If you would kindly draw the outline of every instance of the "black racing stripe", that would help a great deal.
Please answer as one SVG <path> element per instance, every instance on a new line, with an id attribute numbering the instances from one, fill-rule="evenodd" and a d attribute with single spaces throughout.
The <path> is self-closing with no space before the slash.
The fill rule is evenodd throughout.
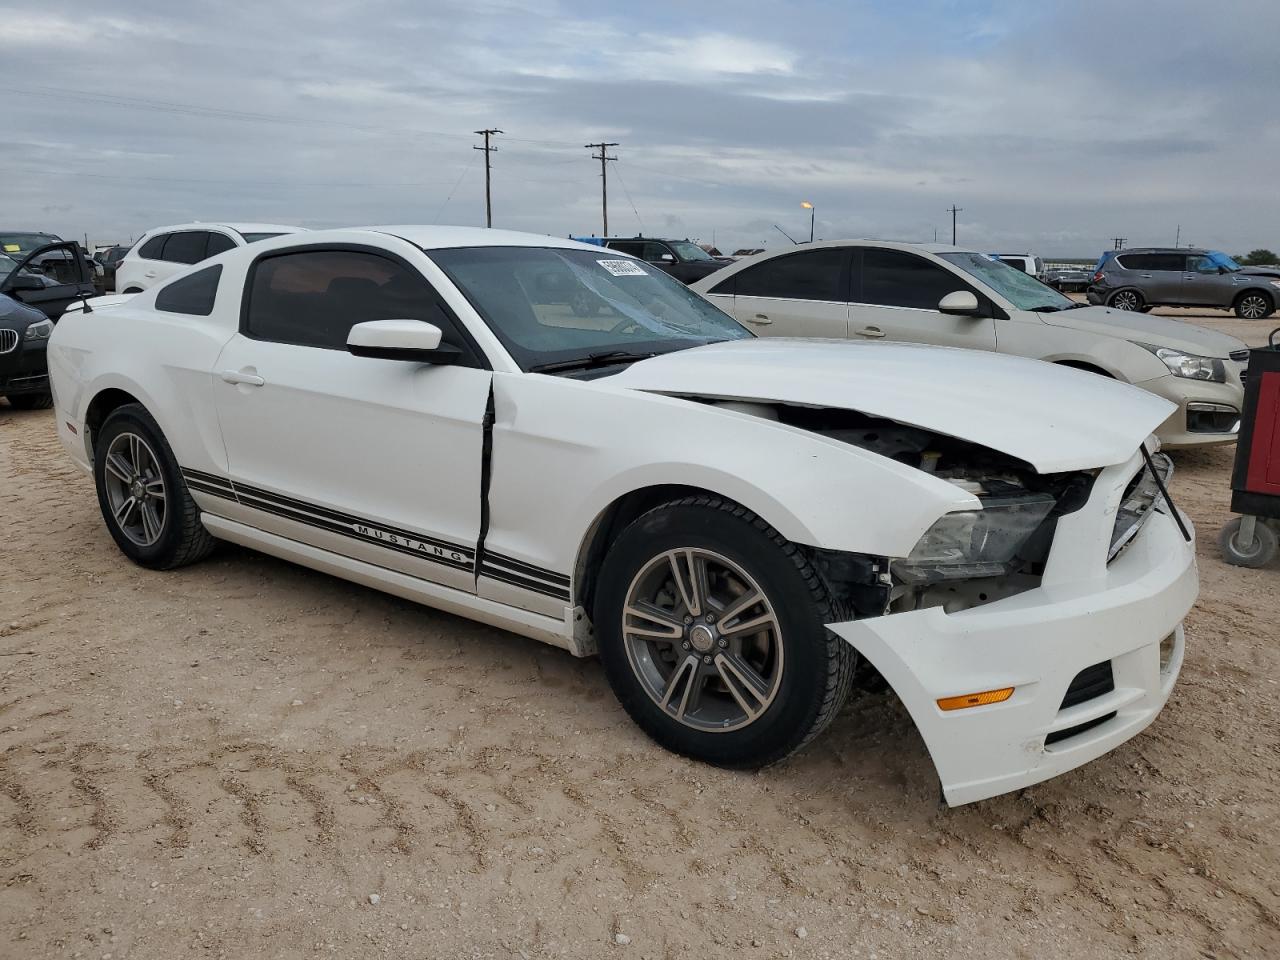
<path id="1" fill-rule="evenodd" d="M 242 504 L 257 510 L 350 538 L 359 542 L 375 545 L 437 564 L 465 571 L 473 570 L 474 565 L 470 559 L 458 560 L 419 550 L 407 544 L 394 543 L 361 534 L 351 526 L 341 522 L 307 516 L 288 508 L 262 503 L 252 503 L 241 500 Z"/>
<path id="2" fill-rule="evenodd" d="M 491 550 L 486 550 L 485 561 L 502 567 L 516 573 L 568 587 L 571 581 L 568 576 L 496 553 Z"/>
<path id="3" fill-rule="evenodd" d="M 184 479 L 197 481 L 231 490 L 232 486 L 231 482 L 227 479 L 199 471 L 182 468 Z"/>
<path id="4" fill-rule="evenodd" d="M 568 590 L 562 590 L 536 581 L 530 580 L 484 564 L 481 569 L 480 576 L 499 581 L 563 601 L 568 602 L 571 598 Z"/>
<path id="5" fill-rule="evenodd" d="M 189 489 L 205 493 L 222 498 L 234 501 L 236 498 L 232 489 L 216 486 L 193 478 L 187 477 L 183 479 Z"/>
<path id="6" fill-rule="evenodd" d="M 474 558 L 474 549 L 417 532 L 387 525 L 382 522 L 356 516 L 301 500 L 251 486 L 237 481 L 233 484 L 236 492 L 241 495 L 310 514 L 339 523 L 365 525 L 399 537 L 416 540 L 451 551 L 463 554 L 470 558 Z"/>

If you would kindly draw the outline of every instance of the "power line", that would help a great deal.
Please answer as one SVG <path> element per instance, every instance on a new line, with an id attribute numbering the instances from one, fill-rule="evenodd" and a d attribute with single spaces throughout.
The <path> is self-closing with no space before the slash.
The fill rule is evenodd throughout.
<path id="1" fill-rule="evenodd" d="M 643 220 L 622 176 L 621 172 L 621 168 L 615 168 L 615 172 L 627 198 L 632 207 L 640 227 L 642 235 L 645 231 Z"/>
<path id="2" fill-rule="evenodd" d="M 476 158 L 474 154 L 451 189 L 433 218 L 434 221 L 438 222 L 442 213 L 466 175 L 474 164 Z"/>
<path id="3" fill-rule="evenodd" d="M 499 148 L 490 145 L 490 135 L 503 134 L 502 130 L 495 128 L 487 128 L 474 132 L 484 137 L 484 147 L 474 146 L 473 149 L 483 151 L 485 155 L 485 193 L 486 227 L 492 228 L 491 187 L 491 155 Z"/>
<path id="4" fill-rule="evenodd" d="M 599 154 L 591 154 L 592 159 L 598 159 L 601 164 L 603 229 L 602 236 L 609 236 L 607 206 L 607 162 L 616 161 L 617 156 L 609 156 L 607 152 L 608 148 L 621 145 L 617 142 L 600 142 L 583 145 L 588 149 L 599 149 Z"/>

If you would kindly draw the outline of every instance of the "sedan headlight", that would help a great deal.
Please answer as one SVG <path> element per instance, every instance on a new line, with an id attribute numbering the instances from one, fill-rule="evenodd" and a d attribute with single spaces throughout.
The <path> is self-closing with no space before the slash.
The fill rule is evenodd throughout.
<path id="1" fill-rule="evenodd" d="M 1176 349 L 1145 344 L 1138 344 L 1156 355 L 1175 376 L 1189 379 L 1222 383 L 1226 382 L 1225 363 L 1219 359 L 1203 357 L 1183 352 Z"/>
<path id="2" fill-rule="evenodd" d="M 944 515 L 929 528 L 907 557 L 892 563 L 892 571 L 901 580 L 908 583 L 924 583 L 953 579 L 971 579 L 1008 573 L 1017 567 L 1021 551 L 1053 510 L 1057 500 L 1046 492 L 1026 495 L 983 498 L 983 509 L 959 511 Z"/>
<path id="3" fill-rule="evenodd" d="M 52 322 L 46 319 L 31 324 L 26 328 L 25 339 L 29 341 L 48 340 L 53 332 L 54 326 Z"/>

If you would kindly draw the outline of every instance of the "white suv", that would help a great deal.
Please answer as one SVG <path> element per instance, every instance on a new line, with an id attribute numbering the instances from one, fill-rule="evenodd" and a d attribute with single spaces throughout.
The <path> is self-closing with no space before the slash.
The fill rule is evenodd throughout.
<path id="1" fill-rule="evenodd" d="M 272 237 L 301 232 L 302 227 L 260 223 L 195 223 L 155 228 L 144 235 L 117 266 L 115 289 L 122 293 L 137 293 L 155 286 L 189 266 L 225 251 Z"/>

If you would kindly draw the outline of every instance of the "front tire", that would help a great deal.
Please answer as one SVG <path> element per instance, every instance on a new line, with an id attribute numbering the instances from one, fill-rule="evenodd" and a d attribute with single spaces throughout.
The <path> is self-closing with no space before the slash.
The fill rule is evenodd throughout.
<path id="1" fill-rule="evenodd" d="M 832 720 L 847 695 L 857 656 L 852 648 L 824 626 L 849 617 L 801 550 L 743 507 L 708 495 L 666 503 L 641 516 L 620 534 L 603 562 L 594 613 L 600 656 L 614 693 L 635 723 L 666 749 L 718 766 L 750 769 L 777 762 L 804 746 Z"/>
<path id="2" fill-rule="evenodd" d="M 1265 318 L 1273 313 L 1275 308 L 1271 299 L 1264 293 L 1256 291 L 1249 291 L 1239 296 L 1234 305 L 1234 313 L 1238 318 L 1246 320 L 1256 320 Z"/>
<path id="3" fill-rule="evenodd" d="M 23 410 L 39 410 L 48 409 L 53 406 L 52 394 L 48 392 L 35 393 L 12 395 L 7 397 L 9 403 L 14 409 Z"/>
<path id="4" fill-rule="evenodd" d="M 1107 305 L 1114 309 L 1125 311 L 1142 311 L 1144 306 L 1144 298 L 1135 290 L 1121 290 L 1110 297 Z"/>
<path id="5" fill-rule="evenodd" d="M 138 565 L 153 569 L 170 569 L 200 560 L 211 552 L 216 542 L 201 523 L 199 510 L 192 499 L 173 454 L 158 425 L 142 405 L 130 404 L 118 408 L 107 417 L 95 440 L 94 475 L 100 507 L 108 530 L 123 553 Z"/>

